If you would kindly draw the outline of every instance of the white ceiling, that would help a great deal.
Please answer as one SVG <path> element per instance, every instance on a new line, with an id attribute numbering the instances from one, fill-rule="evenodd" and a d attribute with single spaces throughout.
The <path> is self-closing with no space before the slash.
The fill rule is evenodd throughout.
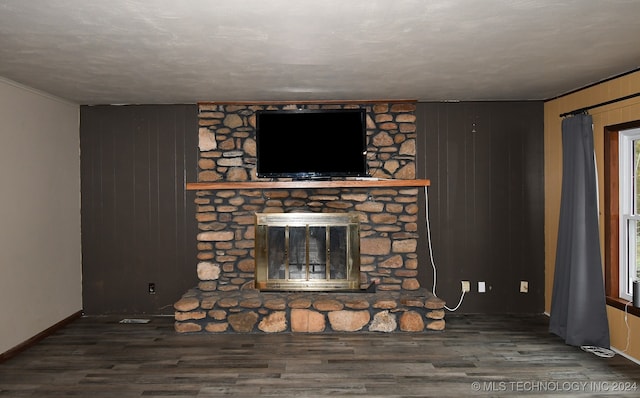
<path id="1" fill-rule="evenodd" d="M 270 101 L 315 100 L 414 99 L 422 101 L 461 100 L 544 100 L 639 67 L 640 63 L 640 0 L 631 0 L 289 0 L 0 0 L 0 76 L 80 104 L 165 103 L 194 103 L 200 101 Z"/>

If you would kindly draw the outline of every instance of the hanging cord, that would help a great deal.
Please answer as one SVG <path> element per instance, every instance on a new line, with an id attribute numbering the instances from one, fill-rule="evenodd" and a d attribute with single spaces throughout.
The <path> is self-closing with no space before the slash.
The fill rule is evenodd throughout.
<path id="1" fill-rule="evenodd" d="M 625 314 L 624 319 L 627 330 L 627 334 L 626 343 L 625 349 L 621 352 L 625 352 L 628 350 L 630 342 L 630 327 L 628 321 L 628 306 L 632 304 L 629 300 L 625 305 Z"/>
<path id="2" fill-rule="evenodd" d="M 430 258 L 430 262 L 432 266 L 433 274 L 433 282 L 432 293 L 437 297 L 436 289 L 436 285 L 437 271 L 433 255 L 430 227 L 429 214 L 428 197 L 428 193 L 427 186 L 424 187 L 425 193 L 426 227 L 427 231 L 428 245 Z M 455 311 L 459 308 L 463 301 L 465 294 L 464 290 L 461 294 L 458 304 L 454 308 L 450 308 L 445 305 L 444 308 L 451 312 Z"/>

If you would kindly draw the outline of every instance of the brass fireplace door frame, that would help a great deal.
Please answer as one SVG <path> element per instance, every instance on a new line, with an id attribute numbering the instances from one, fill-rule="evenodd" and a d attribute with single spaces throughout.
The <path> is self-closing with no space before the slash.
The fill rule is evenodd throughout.
<path id="1" fill-rule="evenodd" d="M 359 217 L 356 212 L 348 213 L 255 213 L 255 287 L 262 291 L 333 291 L 358 290 L 360 286 L 360 236 Z M 325 227 L 327 236 L 326 251 L 326 279 L 309 279 L 309 227 Z M 289 230 L 293 227 L 304 227 L 306 236 L 306 278 L 289 278 Z M 338 278 L 333 279 L 329 278 L 330 270 L 331 247 L 329 236 L 332 227 L 346 227 L 346 274 L 344 279 Z M 285 278 L 269 278 L 269 256 L 268 231 L 269 227 L 285 227 L 285 240 L 284 257 L 280 265 L 285 271 Z"/>

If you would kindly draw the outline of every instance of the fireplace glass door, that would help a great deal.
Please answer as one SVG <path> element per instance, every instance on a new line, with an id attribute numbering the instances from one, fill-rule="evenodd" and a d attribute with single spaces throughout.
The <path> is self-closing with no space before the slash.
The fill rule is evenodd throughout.
<path id="1" fill-rule="evenodd" d="M 326 214 L 310 213 L 266 213 L 256 215 L 256 287 L 261 290 L 344 290 L 357 289 L 359 285 L 359 226 L 357 214 L 351 213 Z"/>

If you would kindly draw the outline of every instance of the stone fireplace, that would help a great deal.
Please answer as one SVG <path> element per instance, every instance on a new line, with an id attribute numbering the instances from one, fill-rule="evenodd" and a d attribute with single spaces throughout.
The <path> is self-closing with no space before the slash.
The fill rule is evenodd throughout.
<path id="1" fill-rule="evenodd" d="M 444 302 L 419 285 L 418 278 L 417 234 L 418 218 L 418 187 L 412 184 L 391 186 L 358 184 L 316 185 L 292 181 L 283 187 L 255 176 L 255 111 L 263 109 L 365 108 L 367 113 L 368 165 L 372 177 L 383 180 L 415 181 L 415 104 L 409 102 L 391 103 L 375 103 L 358 104 L 225 104 L 203 103 L 199 105 L 199 181 L 186 187 L 195 190 L 199 233 L 194 239 L 198 246 L 197 272 L 199 283 L 174 304 L 177 332 L 247 333 L 356 331 L 378 331 L 382 332 L 444 330 Z M 286 225 L 287 214 L 308 214 L 314 220 Z M 262 221 L 270 217 L 277 219 L 272 235 L 264 234 Z M 318 224 L 321 217 L 339 219 L 340 228 L 329 228 Z M 344 226 L 357 220 L 357 235 L 355 242 Z M 349 259 L 337 255 L 353 251 L 357 246 L 360 256 Z M 345 272 L 344 278 L 332 277 L 331 264 L 339 266 L 333 273 Z M 345 247 L 331 242 L 343 234 Z M 273 249 L 270 243 L 282 244 L 282 249 Z M 312 287 L 309 280 L 323 280 Z M 273 258 L 270 272 L 269 255 Z"/>

